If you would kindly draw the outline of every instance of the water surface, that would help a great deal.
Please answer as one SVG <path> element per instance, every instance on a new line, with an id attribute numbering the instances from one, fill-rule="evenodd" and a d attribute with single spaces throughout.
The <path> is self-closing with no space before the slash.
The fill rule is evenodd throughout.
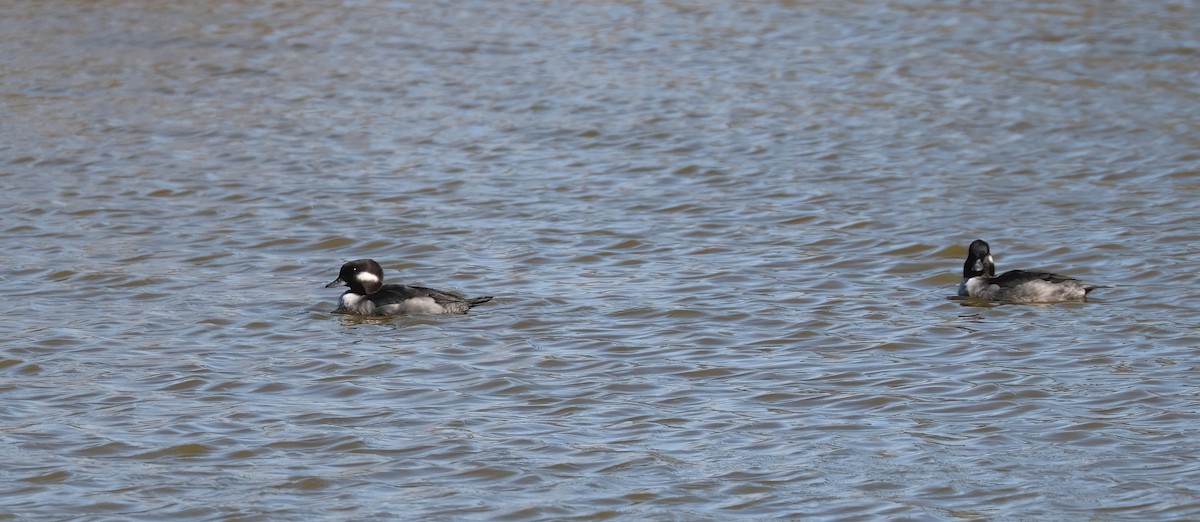
<path id="1" fill-rule="evenodd" d="M 923 520 L 1192 519 L 1200 517 L 1200 402 L 1197 215 L 1200 198 L 1198 2 L 1018 2 L 956 5 L 934 2 L 364 2 L 309 3 L 19 2 L 0 21 L 0 265 L 0 291 L 8 305 L 0 330 L 0 516 L 18 519 L 139 520 L 434 519 L 538 520 L 915 519 Z M 466 316 L 363 319 L 332 315 L 338 291 L 324 289 L 342 262 L 363 256 L 381 261 L 389 279 L 497 297 Z M 976 237 L 991 241 L 1000 269 L 1046 268 L 1109 286 L 1086 303 L 993 306 L 953 299 L 967 245 Z"/>

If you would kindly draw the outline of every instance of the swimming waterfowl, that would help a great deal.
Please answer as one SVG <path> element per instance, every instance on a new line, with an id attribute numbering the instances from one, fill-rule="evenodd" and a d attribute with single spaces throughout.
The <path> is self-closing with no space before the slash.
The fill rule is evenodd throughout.
<path id="1" fill-rule="evenodd" d="M 336 313 L 381 316 L 409 314 L 463 314 L 473 307 L 491 300 L 492 296 L 467 298 L 444 291 L 423 287 L 398 284 L 383 284 L 383 271 L 378 263 L 370 259 L 359 259 L 343 264 L 337 279 L 325 286 L 329 288 L 344 285 L 350 288 L 341 296 Z"/>
<path id="2" fill-rule="evenodd" d="M 1045 303 L 1078 300 L 1084 299 L 1090 291 L 1103 286 L 1086 283 L 1076 278 L 1052 273 L 1020 270 L 1012 270 L 996 276 L 994 263 L 988 242 L 978 239 L 971 243 L 963 269 L 963 278 L 958 291 L 959 295 L 991 300 L 1015 303 Z"/>

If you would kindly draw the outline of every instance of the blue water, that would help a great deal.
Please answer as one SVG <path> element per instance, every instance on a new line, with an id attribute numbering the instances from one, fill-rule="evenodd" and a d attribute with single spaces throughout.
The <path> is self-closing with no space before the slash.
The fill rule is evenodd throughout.
<path id="1" fill-rule="evenodd" d="M 1200 518 L 1196 287 L 1198 177 L 1196 2 L 1024 2 L 956 6 L 925 2 L 695 4 L 675 2 L 171 4 L 147 1 L 125 4 L 32 3 L 12 6 L 0 22 L 0 239 L 0 293 L 9 304 L 0 326 L 0 516 L 21 520 L 328 520 L 1127 519 Z M 388 279 L 497 298 L 464 316 L 367 319 L 332 315 L 339 291 L 323 288 L 347 259 L 378 259 Z M 992 305 L 954 298 L 967 243 L 988 239 L 1000 269 L 1044 268 L 1108 286 L 1086 302 L 1054 305 Z"/>

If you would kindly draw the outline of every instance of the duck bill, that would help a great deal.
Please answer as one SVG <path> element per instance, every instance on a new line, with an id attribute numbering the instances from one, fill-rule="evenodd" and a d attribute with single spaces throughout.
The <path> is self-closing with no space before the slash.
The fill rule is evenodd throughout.
<path id="1" fill-rule="evenodd" d="M 988 255 L 983 261 L 983 271 L 986 275 L 991 276 L 995 276 L 995 266 L 994 261 L 991 255 Z"/>
<path id="2" fill-rule="evenodd" d="M 326 285 L 325 284 L 325 288 L 331 288 L 340 286 L 344 286 L 346 284 L 344 280 L 340 277 Z"/>
<path id="3" fill-rule="evenodd" d="M 974 270 L 978 272 L 982 272 L 989 266 L 994 266 L 994 261 L 991 255 L 987 255 L 987 256 L 981 259 L 977 259 L 974 265 Z"/>

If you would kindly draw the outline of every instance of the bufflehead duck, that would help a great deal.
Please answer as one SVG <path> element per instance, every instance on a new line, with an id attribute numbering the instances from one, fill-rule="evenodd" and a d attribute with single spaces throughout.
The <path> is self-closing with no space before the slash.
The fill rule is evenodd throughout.
<path id="1" fill-rule="evenodd" d="M 382 316 L 408 314 L 465 314 L 471 307 L 492 300 L 491 296 L 472 298 L 466 298 L 435 289 L 397 284 L 383 284 L 383 271 L 379 264 L 369 258 L 346 262 L 341 268 L 338 278 L 325 287 L 329 288 L 344 285 L 350 287 L 341 297 L 335 313 Z"/>
<path id="2" fill-rule="evenodd" d="M 958 291 L 958 295 L 1016 303 L 1043 303 L 1084 299 L 1089 292 L 1102 286 L 1089 284 L 1075 278 L 1046 272 L 1036 272 L 1020 270 L 1011 270 L 996 277 L 994 263 L 988 243 L 982 240 L 975 240 L 969 247 L 969 252 L 963 268 L 963 278 Z"/>

